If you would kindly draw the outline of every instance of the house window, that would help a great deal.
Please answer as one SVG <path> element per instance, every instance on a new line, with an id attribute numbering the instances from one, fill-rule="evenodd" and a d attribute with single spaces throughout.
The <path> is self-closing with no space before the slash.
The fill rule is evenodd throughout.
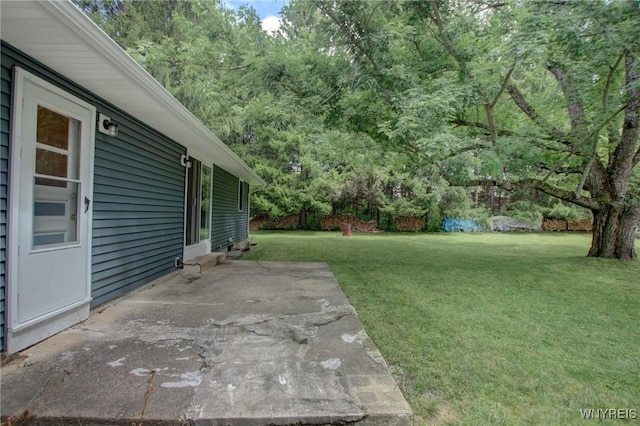
<path id="1" fill-rule="evenodd" d="M 238 191 L 238 211 L 243 211 L 245 202 L 244 201 L 245 196 L 244 191 L 244 182 L 240 181 L 239 180 Z"/>

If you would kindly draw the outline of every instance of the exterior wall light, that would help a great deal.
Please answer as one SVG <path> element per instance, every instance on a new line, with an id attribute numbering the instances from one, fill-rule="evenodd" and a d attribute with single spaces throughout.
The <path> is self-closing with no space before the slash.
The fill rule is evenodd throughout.
<path id="1" fill-rule="evenodd" d="M 99 113 L 98 124 L 98 131 L 111 137 L 117 136 L 118 132 L 118 125 L 111 120 L 111 118 L 102 113 Z"/>
<path id="2" fill-rule="evenodd" d="M 190 157 L 186 156 L 188 155 L 182 154 L 180 159 L 180 163 L 183 167 L 190 168 L 191 168 L 192 164 L 190 160 L 188 158 Z"/>

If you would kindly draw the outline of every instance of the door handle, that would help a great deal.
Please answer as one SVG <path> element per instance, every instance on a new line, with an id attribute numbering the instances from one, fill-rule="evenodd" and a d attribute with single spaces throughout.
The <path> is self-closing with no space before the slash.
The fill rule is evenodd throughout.
<path id="1" fill-rule="evenodd" d="M 84 200 L 85 206 L 85 213 L 87 213 L 88 212 L 91 201 L 88 197 L 85 196 Z"/>

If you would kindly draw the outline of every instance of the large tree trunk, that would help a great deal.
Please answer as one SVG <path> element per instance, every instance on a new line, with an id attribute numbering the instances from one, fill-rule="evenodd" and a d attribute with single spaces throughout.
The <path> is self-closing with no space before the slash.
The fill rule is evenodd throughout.
<path id="1" fill-rule="evenodd" d="M 587 256 L 595 257 L 610 258 L 616 258 L 624 260 L 629 260 L 636 259 L 637 255 L 634 247 L 635 241 L 635 228 L 640 217 L 640 208 L 636 207 L 628 207 L 609 205 L 601 209 L 592 211 L 593 217 L 593 228 L 592 245 Z"/>

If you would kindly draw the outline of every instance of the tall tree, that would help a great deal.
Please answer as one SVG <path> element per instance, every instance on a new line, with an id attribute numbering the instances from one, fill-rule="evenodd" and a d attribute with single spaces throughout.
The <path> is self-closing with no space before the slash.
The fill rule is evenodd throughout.
<path id="1" fill-rule="evenodd" d="M 635 1 L 566 2 L 562 1 L 505 2 L 451 1 L 363 3 L 319 1 L 314 4 L 326 16 L 325 25 L 336 35 L 331 40 L 352 55 L 355 67 L 366 68 L 377 103 L 385 103 L 372 136 L 382 143 L 401 146 L 437 161 L 452 155 L 472 155 L 481 162 L 473 167 L 475 176 L 469 183 L 494 185 L 511 191 L 529 187 L 593 211 L 594 227 L 590 256 L 635 259 L 634 228 L 640 219 L 639 148 L 640 118 L 640 11 Z"/>

